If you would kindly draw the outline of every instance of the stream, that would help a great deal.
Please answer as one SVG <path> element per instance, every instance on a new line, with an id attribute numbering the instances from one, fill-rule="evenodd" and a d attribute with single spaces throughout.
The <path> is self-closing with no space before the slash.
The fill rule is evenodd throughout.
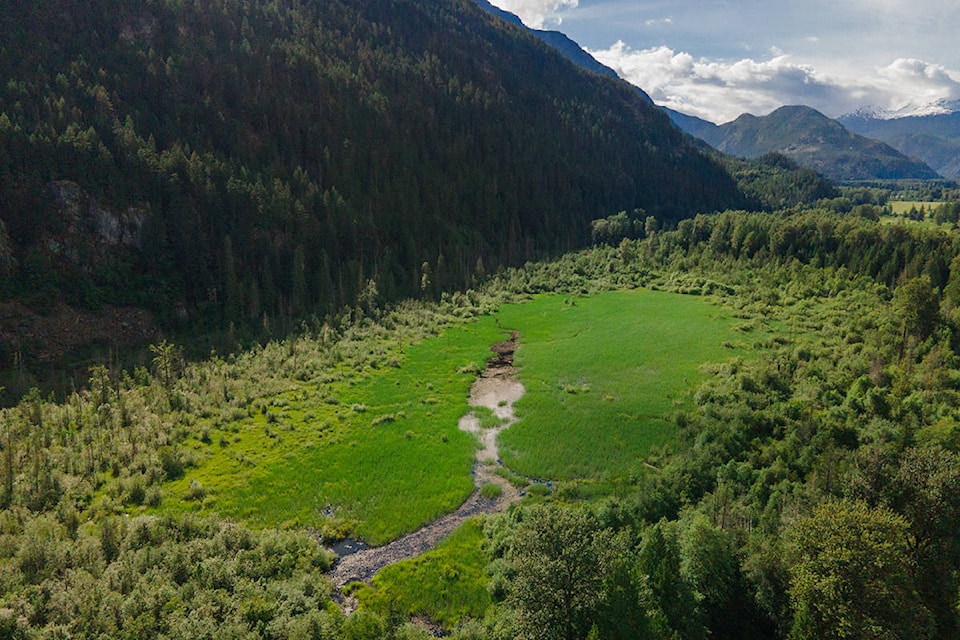
<path id="1" fill-rule="evenodd" d="M 357 581 L 369 582 L 379 570 L 390 564 L 418 556 L 433 548 L 439 540 L 448 535 L 469 518 L 479 514 L 500 512 L 521 498 L 518 489 L 494 471 L 501 465 L 497 443 L 498 434 L 516 422 L 513 405 L 524 394 L 524 388 L 517 378 L 513 362 L 519 336 L 518 332 L 512 332 L 510 340 L 493 344 L 490 348 L 495 354 L 471 386 L 468 402 L 471 407 L 487 407 L 500 421 L 496 427 L 483 429 L 479 418 L 472 412 L 462 417 L 459 422 L 459 428 L 476 436 L 480 445 L 477 450 L 473 473 L 476 490 L 458 509 L 412 533 L 379 547 L 368 547 L 355 541 L 349 541 L 339 549 L 341 555 L 330 576 L 335 586 L 334 598 L 340 598 L 341 589 L 349 583 Z M 486 498 L 480 495 L 480 488 L 489 483 L 501 487 L 501 495 L 496 498 Z M 355 607 L 355 603 L 347 599 L 340 602 L 342 608 L 348 615 Z"/>

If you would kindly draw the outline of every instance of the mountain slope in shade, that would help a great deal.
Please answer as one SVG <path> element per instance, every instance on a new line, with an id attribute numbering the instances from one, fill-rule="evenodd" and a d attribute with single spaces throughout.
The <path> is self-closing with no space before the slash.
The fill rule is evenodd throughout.
<path id="1" fill-rule="evenodd" d="M 223 0 L 215 4 L 159 0 L 148 2 L 0 2 L 0 78 L 0 113 L 0 295 L 24 298 L 39 305 L 62 301 L 76 305 L 127 304 L 151 307 L 175 323 L 185 316 L 205 326 L 325 313 L 357 305 L 366 309 L 405 296 L 433 296 L 448 288 L 470 286 L 474 275 L 589 243 L 591 219 L 641 207 L 667 222 L 742 202 L 735 183 L 720 165 L 691 145 L 660 111 L 625 83 L 583 71 L 539 40 L 461 0 L 329 0 L 299 4 L 276 0 Z"/>
<path id="2" fill-rule="evenodd" d="M 598 61 L 576 42 L 560 31 L 552 30 L 543 30 L 526 27 L 517 15 L 492 5 L 486 0 L 475 0 L 476 4 L 485 11 L 525 30 L 556 49 L 569 60 L 580 67 L 601 75 L 620 80 L 619 76 L 614 70 Z M 642 88 L 635 87 L 638 92 L 644 99 L 652 104 L 653 102 Z"/>
<path id="3" fill-rule="evenodd" d="M 753 158 L 772 152 L 778 152 L 792 159 L 802 166 L 810 168 L 833 180 L 844 181 L 879 179 L 936 179 L 938 174 L 923 163 L 909 158 L 883 142 L 869 139 L 847 130 L 839 123 L 808 107 L 800 106 L 786 106 L 762 117 L 745 114 L 733 121 L 722 125 L 700 124 L 706 121 L 674 118 L 674 122 L 701 138 L 722 152 L 741 157 Z"/>
<path id="4" fill-rule="evenodd" d="M 845 115 L 837 118 L 845 127 L 859 134 L 883 141 L 907 155 L 919 158 L 943 176 L 951 178 L 960 178 L 960 111 L 942 112 L 929 115 L 913 115 L 891 118 L 882 113 L 875 113 L 863 111 Z"/>
<path id="5" fill-rule="evenodd" d="M 716 131 L 718 127 L 715 123 L 693 116 L 679 112 L 664 106 L 659 107 L 665 112 L 673 123 L 682 130 L 694 136 L 703 140 L 716 136 Z"/>

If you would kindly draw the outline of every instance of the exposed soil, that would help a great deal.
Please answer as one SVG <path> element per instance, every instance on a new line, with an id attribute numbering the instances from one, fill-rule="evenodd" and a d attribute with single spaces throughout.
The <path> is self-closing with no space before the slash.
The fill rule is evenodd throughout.
<path id="1" fill-rule="evenodd" d="M 513 405 L 524 393 L 525 389 L 517 379 L 513 361 L 518 335 L 515 331 L 510 340 L 492 345 L 491 350 L 498 354 L 489 361 L 485 370 L 472 384 L 468 403 L 472 406 L 489 408 L 502 423 L 495 428 L 482 429 L 479 418 L 472 413 L 460 418 L 459 429 L 473 433 L 478 437 L 481 445 L 477 452 L 477 463 L 474 469 L 475 482 L 478 488 L 488 483 L 496 484 L 502 488 L 501 501 L 505 503 L 504 507 L 520 498 L 517 488 L 495 472 L 496 466 L 501 466 L 497 443 L 497 435 L 516 421 Z"/>
<path id="2" fill-rule="evenodd" d="M 101 344 L 116 348 L 145 343 L 156 336 L 156 325 L 151 313 L 138 308 L 106 306 L 98 313 L 74 309 L 64 304 L 58 304 L 43 314 L 39 314 L 16 302 L 2 302 L 0 306 L 0 350 L 10 353 L 30 353 L 33 362 L 24 364 L 44 366 L 63 361 L 68 355 L 91 345 Z"/>
<path id="3" fill-rule="evenodd" d="M 478 418 L 472 413 L 460 419 L 460 429 L 476 434 L 480 442 L 473 472 L 476 490 L 457 510 L 418 530 L 381 547 L 367 548 L 340 558 L 330 574 L 335 587 L 334 597 L 339 598 L 342 587 L 354 581 L 369 582 L 378 571 L 389 564 L 415 557 L 433 548 L 439 540 L 448 535 L 469 518 L 478 514 L 499 512 L 520 498 L 518 489 L 493 471 L 500 464 L 496 439 L 498 433 L 515 422 L 513 403 L 523 395 L 524 389 L 516 377 L 516 370 L 513 366 L 513 355 L 517 347 L 518 333 L 514 332 L 510 340 L 492 345 L 491 349 L 496 355 L 489 360 L 486 368 L 475 381 L 471 387 L 468 403 L 474 407 L 489 407 L 502 422 L 496 428 L 482 429 Z M 485 498 L 480 495 L 480 488 L 489 483 L 497 484 L 502 490 L 502 495 L 495 499 Z M 346 614 L 354 610 L 356 603 L 348 598 L 339 603 Z"/>
<path id="4" fill-rule="evenodd" d="M 76 309 L 60 302 L 40 313 L 18 302 L 0 302 L 0 387 L 6 387 L 1 399 L 4 405 L 15 404 L 30 387 L 38 387 L 45 396 L 51 391 L 61 396 L 85 384 L 88 379 L 90 366 L 102 363 L 131 370 L 143 361 L 141 349 L 158 338 L 159 331 L 153 314 L 141 308 L 105 306 L 95 312 Z"/>

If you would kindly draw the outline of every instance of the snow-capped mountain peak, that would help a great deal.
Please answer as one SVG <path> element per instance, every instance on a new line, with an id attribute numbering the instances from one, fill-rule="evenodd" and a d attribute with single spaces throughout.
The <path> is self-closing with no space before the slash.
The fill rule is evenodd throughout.
<path id="1" fill-rule="evenodd" d="M 888 118 L 889 110 L 874 105 L 859 108 L 851 112 L 842 115 L 841 118 L 879 119 L 884 119 Z"/>
<path id="2" fill-rule="evenodd" d="M 909 103 L 896 109 L 888 109 L 876 106 L 869 106 L 860 108 L 848 114 L 843 118 L 855 118 L 879 120 L 890 120 L 908 117 L 918 117 L 944 115 L 960 112 L 960 100 L 952 99 L 940 99 L 933 102 L 920 104 Z"/>

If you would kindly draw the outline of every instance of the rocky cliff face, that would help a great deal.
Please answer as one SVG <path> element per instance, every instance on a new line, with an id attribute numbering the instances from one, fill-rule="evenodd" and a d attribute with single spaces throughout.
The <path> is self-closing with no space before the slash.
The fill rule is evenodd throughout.
<path id="1" fill-rule="evenodd" d="M 108 271 L 142 249 L 143 228 L 149 212 L 146 208 L 131 207 L 121 210 L 102 204 L 73 181 L 59 180 L 46 184 L 46 197 L 58 219 L 46 226 L 34 249 L 19 264 L 7 226 L 0 219 L 0 390 L 0 403 L 12 401 L 35 385 L 45 390 L 66 388 L 87 378 L 90 362 L 113 360 L 119 351 L 138 347 L 155 340 L 158 327 L 154 314 L 144 309 L 105 304 L 94 293 L 88 301 L 89 309 L 80 309 L 65 302 L 62 296 L 46 295 L 51 279 L 64 288 L 82 289 L 82 279 L 71 280 L 61 274 L 89 274 Z M 2 295 L 18 271 L 29 284 L 24 296 L 32 304 L 28 305 Z"/>
<path id="2" fill-rule="evenodd" d="M 103 243 L 110 246 L 141 249 L 141 231 L 148 214 L 145 208 L 130 207 L 123 211 L 118 211 L 102 205 L 95 199 L 86 194 L 77 183 L 65 179 L 49 183 L 48 188 L 53 196 L 55 204 L 67 225 L 68 235 L 85 236 L 97 243 Z"/>

